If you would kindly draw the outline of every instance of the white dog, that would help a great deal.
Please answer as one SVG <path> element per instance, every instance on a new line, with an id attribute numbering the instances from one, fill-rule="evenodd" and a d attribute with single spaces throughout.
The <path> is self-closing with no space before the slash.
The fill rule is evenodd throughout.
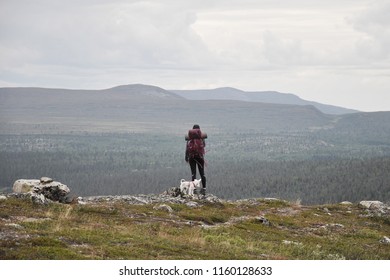
<path id="1" fill-rule="evenodd" d="M 180 183 L 180 190 L 181 194 L 186 195 L 193 196 L 196 189 L 200 189 L 201 179 L 196 179 L 193 181 L 186 181 L 183 179 L 181 179 Z"/>

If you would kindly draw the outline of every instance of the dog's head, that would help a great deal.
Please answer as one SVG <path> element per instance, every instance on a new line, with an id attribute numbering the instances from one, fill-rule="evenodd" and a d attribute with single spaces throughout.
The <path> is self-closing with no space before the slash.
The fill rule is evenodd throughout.
<path id="1" fill-rule="evenodd" d="M 201 179 L 196 179 L 193 181 L 195 188 L 200 188 L 201 184 Z"/>

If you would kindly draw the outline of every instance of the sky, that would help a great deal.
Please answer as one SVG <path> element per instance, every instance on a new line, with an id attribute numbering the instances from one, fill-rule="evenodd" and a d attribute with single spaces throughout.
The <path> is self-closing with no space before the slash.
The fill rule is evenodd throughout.
<path id="1" fill-rule="evenodd" d="M 0 0 L 0 87 L 39 87 L 81 89 L 104 89 L 119 85 L 139 83 L 153 85 L 168 89 L 207 89 L 221 87 L 233 87 L 249 91 L 262 91 L 271 90 L 299 95 L 303 99 L 365 111 L 390 111 L 390 0 L 384 0 L 199 0 L 33 0 Z"/>

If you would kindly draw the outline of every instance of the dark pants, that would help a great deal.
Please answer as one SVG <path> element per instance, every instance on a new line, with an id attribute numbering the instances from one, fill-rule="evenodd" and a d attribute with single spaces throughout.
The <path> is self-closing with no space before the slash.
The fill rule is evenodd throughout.
<path id="1" fill-rule="evenodd" d="M 189 158 L 189 162 L 191 170 L 192 176 L 192 180 L 195 180 L 196 178 L 196 167 L 198 167 L 199 173 L 201 177 L 201 181 L 203 188 L 206 188 L 206 178 L 204 172 L 204 159 L 202 158 L 196 157 L 194 158 Z"/>

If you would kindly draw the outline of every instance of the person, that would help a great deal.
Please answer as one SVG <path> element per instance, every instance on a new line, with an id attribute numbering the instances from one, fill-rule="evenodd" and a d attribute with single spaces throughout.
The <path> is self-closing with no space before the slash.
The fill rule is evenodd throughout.
<path id="1" fill-rule="evenodd" d="M 197 167 L 201 178 L 202 187 L 200 191 L 200 195 L 206 195 L 206 189 L 205 164 L 205 160 L 204 158 L 205 152 L 204 148 L 206 144 L 204 138 L 208 137 L 201 132 L 199 125 L 195 124 L 192 130 L 189 131 L 189 135 L 186 138 L 187 142 L 186 145 L 185 160 L 190 166 L 192 177 L 192 181 L 196 180 Z"/>

